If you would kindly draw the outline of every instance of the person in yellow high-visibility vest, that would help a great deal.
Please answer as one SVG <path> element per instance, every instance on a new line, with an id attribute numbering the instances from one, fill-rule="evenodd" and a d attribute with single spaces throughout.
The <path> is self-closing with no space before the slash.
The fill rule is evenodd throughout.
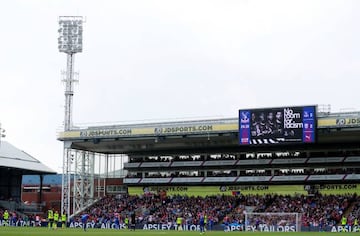
<path id="1" fill-rule="evenodd" d="M 359 232 L 359 223 L 357 218 L 354 219 L 353 227 L 355 232 Z"/>
<path id="2" fill-rule="evenodd" d="M 53 223 L 54 219 L 54 213 L 52 209 L 49 209 L 48 212 L 48 228 L 52 228 Z"/>
<path id="3" fill-rule="evenodd" d="M 3 214 L 4 224 L 8 226 L 9 224 L 9 213 L 6 209 L 5 212 Z"/>
<path id="4" fill-rule="evenodd" d="M 180 217 L 177 217 L 176 222 L 177 226 L 177 230 L 183 230 L 182 227 L 182 217 L 178 216 Z"/>
<path id="5" fill-rule="evenodd" d="M 64 212 L 61 216 L 62 228 L 66 228 L 66 224 L 67 218 L 65 213 Z"/>
<path id="6" fill-rule="evenodd" d="M 55 211 L 54 215 L 54 219 L 53 228 L 56 229 L 57 229 L 57 225 L 59 220 L 59 215 L 58 211 Z"/>
<path id="7" fill-rule="evenodd" d="M 129 229 L 129 220 L 128 216 L 126 216 L 124 221 L 125 225 L 126 228 Z"/>
<path id="8" fill-rule="evenodd" d="M 204 218 L 204 231 L 208 230 L 207 229 L 207 223 L 208 223 L 207 219 L 207 215 L 205 213 Z"/>
<path id="9" fill-rule="evenodd" d="M 342 232 L 345 232 L 346 231 L 347 219 L 344 215 L 341 220 L 342 228 Z"/>

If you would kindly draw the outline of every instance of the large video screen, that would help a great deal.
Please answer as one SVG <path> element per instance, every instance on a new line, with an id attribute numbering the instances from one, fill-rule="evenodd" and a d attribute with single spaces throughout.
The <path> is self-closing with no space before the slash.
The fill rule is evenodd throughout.
<path id="1" fill-rule="evenodd" d="M 287 107 L 263 109 L 239 110 L 239 143 L 242 145 L 261 145 L 295 143 L 314 143 L 316 139 L 316 106 L 306 106 L 304 107 Z"/>

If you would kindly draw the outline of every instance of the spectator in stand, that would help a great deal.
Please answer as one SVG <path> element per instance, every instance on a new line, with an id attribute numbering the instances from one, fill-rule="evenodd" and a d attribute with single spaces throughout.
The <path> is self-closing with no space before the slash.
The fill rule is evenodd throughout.
<path id="1" fill-rule="evenodd" d="M 200 233 L 201 234 L 205 233 L 205 221 L 204 214 L 200 214 L 199 219 Z"/>
<path id="2" fill-rule="evenodd" d="M 82 215 L 81 218 L 82 226 L 84 231 L 88 230 L 87 229 L 87 223 L 89 218 L 89 214 L 86 214 L 86 213 Z"/>
<path id="3" fill-rule="evenodd" d="M 135 232 L 136 226 L 136 216 L 134 211 L 131 215 L 131 227 Z"/>

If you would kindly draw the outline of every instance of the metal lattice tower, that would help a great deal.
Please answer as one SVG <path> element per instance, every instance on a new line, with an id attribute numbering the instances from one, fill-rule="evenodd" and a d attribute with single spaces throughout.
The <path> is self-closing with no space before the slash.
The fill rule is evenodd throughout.
<path id="1" fill-rule="evenodd" d="M 82 151 L 78 151 L 76 155 L 75 161 L 74 186 L 73 213 L 77 213 L 83 209 L 87 206 L 93 203 L 94 199 L 94 158 L 95 156 L 93 152 Z"/>
<path id="2" fill-rule="evenodd" d="M 65 213 L 69 216 L 77 212 L 92 202 L 94 193 L 94 156 L 95 155 L 71 149 L 71 143 L 65 142 L 64 141 L 62 186 L 62 192 L 61 213 Z M 59 51 L 67 54 L 67 64 L 64 81 L 65 83 L 65 106 L 64 131 L 68 131 L 72 129 L 72 113 L 74 89 L 74 83 L 78 81 L 74 77 L 74 62 L 75 54 L 82 52 L 83 17 L 79 16 L 61 16 L 59 19 L 59 36 L 58 40 L 59 46 Z M 72 175 L 74 178 L 74 192 L 71 191 L 71 181 Z M 70 208 L 71 202 L 73 203 L 73 209 Z"/>

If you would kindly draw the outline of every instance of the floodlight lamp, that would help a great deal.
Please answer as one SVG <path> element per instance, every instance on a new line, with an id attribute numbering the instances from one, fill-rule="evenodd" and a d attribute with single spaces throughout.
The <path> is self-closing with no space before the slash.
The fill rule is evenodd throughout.
<path id="1" fill-rule="evenodd" d="M 58 31 L 60 35 L 58 39 L 59 47 L 58 47 L 60 52 L 71 53 L 69 54 L 74 53 L 81 52 L 82 50 L 82 34 L 83 30 L 82 25 L 82 17 L 60 17 L 59 23 L 59 27 Z"/>

